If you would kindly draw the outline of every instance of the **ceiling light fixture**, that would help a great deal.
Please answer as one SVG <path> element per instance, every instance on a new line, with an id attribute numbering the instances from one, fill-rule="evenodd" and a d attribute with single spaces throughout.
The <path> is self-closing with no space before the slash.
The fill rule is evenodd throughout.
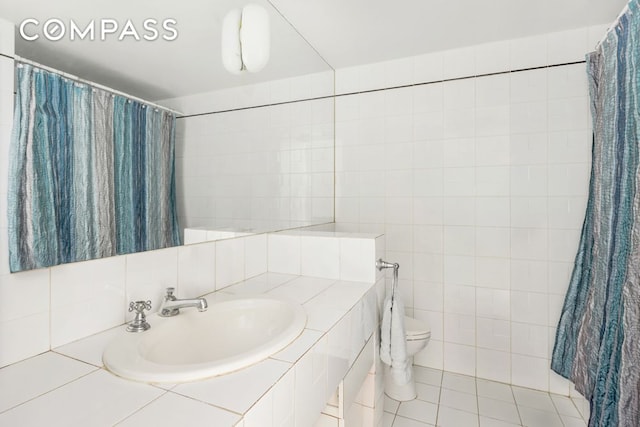
<path id="1" fill-rule="evenodd" d="M 233 74 L 239 74 L 244 71 L 257 72 L 263 69 L 267 64 L 270 53 L 270 28 L 268 12 L 262 6 L 255 4 L 250 4 L 241 9 L 233 9 L 226 14 L 222 25 L 222 61 L 225 68 Z"/>

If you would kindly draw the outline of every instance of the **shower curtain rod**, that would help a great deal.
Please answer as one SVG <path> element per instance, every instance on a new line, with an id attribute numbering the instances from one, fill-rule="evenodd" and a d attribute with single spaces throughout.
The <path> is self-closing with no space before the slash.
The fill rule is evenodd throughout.
<path id="1" fill-rule="evenodd" d="M 148 101 L 102 85 L 86 80 L 74 75 L 41 64 L 34 61 L 23 58 L 17 55 L 14 55 L 14 60 L 23 63 L 31 65 L 35 67 L 61 75 L 66 78 L 81 83 L 86 84 L 92 87 L 103 90 L 110 93 L 122 96 L 128 99 L 137 101 L 143 104 L 175 114 L 178 116 L 184 115 L 180 112 Z"/>

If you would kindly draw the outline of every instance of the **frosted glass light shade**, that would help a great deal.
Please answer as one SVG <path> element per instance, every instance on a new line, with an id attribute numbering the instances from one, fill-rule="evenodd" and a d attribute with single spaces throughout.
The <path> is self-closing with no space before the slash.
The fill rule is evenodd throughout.
<path id="1" fill-rule="evenodd" d="M 249 4 L 242 9 L 242 22 L 240 30 L 240 43 L 242 50 L 242 61 L 246 69 L 251 72 L 257 72 L 263 69 L 266 65 L 268 61 L 270 53 L 270 26 L 268 12 L 262 7 L 255 4 Z"/>
<path id="2" fill-rule="evenodd" d="M 223 21 L 221 42 L 223 66 L 231 73 L 238 74 L 245 70 L 252 72 L 258 72 L 266 66 L 270 55 L 270 26 L 268 13 L 263 7 L 256 4 L 249 4 L 241 10 L 235 9 L 228 12 Z"/>
<path id="3" fill-rule="evenodd" d="M 240 29 L 242 13 L 240 9 L 233 9 L 226 14 L 222 23 L 221 42 L 222 61 L 226 70 L 234 74 L 239 74 L 243 69 L 243 65 L 241 55 L 241 49 L 239 33 Z"/>

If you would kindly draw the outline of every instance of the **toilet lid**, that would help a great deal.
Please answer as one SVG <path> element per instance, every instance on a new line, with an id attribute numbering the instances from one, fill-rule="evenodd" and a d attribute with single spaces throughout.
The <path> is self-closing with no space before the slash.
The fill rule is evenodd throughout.
<path id="1" fill-rule="evenodd" d="M 419 320 L 409 317 L 405 316 L 405 332 L 407 339 L 412 340 L 417 340 L 421 339 L 430 338 L 431 334 L 430 326 L 427 322 L 423 320 Z"/>

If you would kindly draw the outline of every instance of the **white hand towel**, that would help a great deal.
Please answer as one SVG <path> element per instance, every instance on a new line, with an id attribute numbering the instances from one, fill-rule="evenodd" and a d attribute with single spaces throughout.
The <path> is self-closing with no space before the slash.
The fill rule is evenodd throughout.
<path id="1" fill-rule="evenodd" d="M 383 317 L 381 327 L 381 338 L 380 357 L 383 362 L 391 367 L 391 372 L 394 382 L 399 385 L 406 385 L 411 379 L 412 372 L 409 363 L 409 358 L 407 354 L 406 343 L 404 320 L 404 307 L 397 288 L 392 296 L 386 298 L 383 310 Z"/>

